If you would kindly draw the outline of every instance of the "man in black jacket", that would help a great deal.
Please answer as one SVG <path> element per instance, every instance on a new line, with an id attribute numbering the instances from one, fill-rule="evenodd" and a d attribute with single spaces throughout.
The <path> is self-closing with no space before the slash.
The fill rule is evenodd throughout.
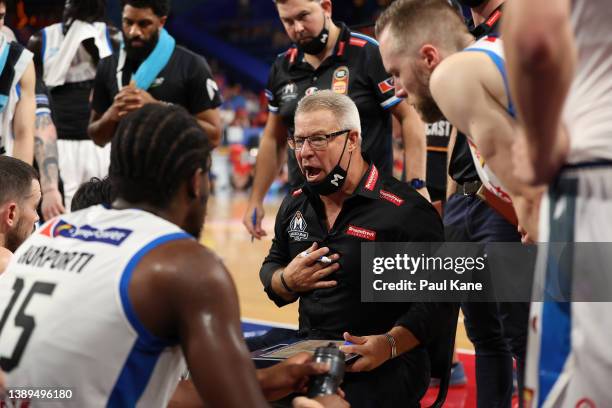
<path id="1" fill-rule="evenodd" d="M 362 156 L 359 113 L 349 97 L 325 90 L 303 98 L 298 105 L 295 118 L 295 134 L 288 140 L 305 179 L 303 186 L 286 196 L 277 216 L 272 247 L 260 271 L 261 280 L 269 297 L 279 306 L 300 300 L 299 333 L 283 333 L 298 338 L 343 339 L 353 344 L 343 348 L 344 352 L 361 354 L 361 358 L 351 366 L 343 385 L 348 401 L 355 407 L 406 407 L 417 406 L 429 383 L 429 357 L 424 346 L 439 336 L 452 322 L 453 305 L 430 303 L 361 303 L 360 249 L 363 242 L 443 242 L 443 229 L 441 221 L 433 206 L 410 186 L 382 173 Z M 269 337 L 250 341 L 251 349 L 260 348 L 283 338 L 273 333 Z"/>

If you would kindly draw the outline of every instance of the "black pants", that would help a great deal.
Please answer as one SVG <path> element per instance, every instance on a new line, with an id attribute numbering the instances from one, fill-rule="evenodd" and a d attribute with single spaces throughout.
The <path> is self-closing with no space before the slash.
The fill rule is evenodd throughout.
<path id="1" fill-rule="evenodd" d="M 476 358 L 477 406 L 481 408 L 505 408 L 511 406 L 512 392 L 512 372 L 513 362 L 512 357 L 516 358 L 519 392 L 521 397 L 524 383 L 524 370 L 529 310 L 529 303 L 476 303 L 465 302 L 461 305 L 465 318 L 465 325 L 468 336 L 475 348 Z M 456 194 L 449 198 L 444 210 L 445 237 L 448 242 L 520 242 L 520 237 L 516 228 L 476 196 L 467 196 Z"/>
<path id="2" fill-rule="evenodd" d="M 419 402 L 426 392 L 428 387 L 430 376 L 430 367 L 429 356 L 424 348 L 419 347 L 412 351 L 387 362 L 376 369 L 369 372 L 355 373 L 346 373 L 342 387 L 346 395 L 347 400 L 353 408 L 403 408 L 420 407 Z M 268 347 L 281 343 L 292 343 L 303 339 L 295 331 L 283 329 L 273 329 L 265 335 L 246 339 L 250 351 Z M 290 406 L 290 397 L 273 405 L 279 407 Z"/>

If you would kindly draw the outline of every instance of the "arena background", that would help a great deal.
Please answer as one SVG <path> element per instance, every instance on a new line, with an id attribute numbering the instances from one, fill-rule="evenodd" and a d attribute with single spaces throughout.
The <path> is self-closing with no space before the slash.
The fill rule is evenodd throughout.
<path id="1" fill-rule="evenodd" d="M 222 115 L 224 127 L 222 146 L 216 150 L 213 157 L 214 195 L 210 202 L 202 242 L 221 256 L 234 278 L 239 294 L 245 336 L 260 335 L 271 327 L 297 327 L 297 303 L 278 309 L 264 294 L 258 275 L 259 267 L 269 248 L 275 216 L 285 191 L 286 174 L 281 173 L 273 185 L 266 199 L 266 215 L 263 225 L 269 235 L 261 241 L 252 242 L 241 222 L 247 203 L 248 193 L 260 135 L 267 118 L 267 101 L 263 92 L 267 79 L 269 67 L 277 55 L 287 49 L 290 44 L 271 0 L 173 0 L 171 13 L 166 27 L 179 43 L 204 56 L 210 65 L 223 96 Z M 16 34 L 19 41 L 25 44 L 32 33 L 46 26 L 60 21 L 65 0 L 9 0 L 6 23 Z M 393 0 L 333 0 L 334 18 L 365 34 L 372 35 L 374 22 L 379 12 Z M 464 365 L 468 382 L 465 386 L 451 387 L 444 406 L 451 408 L 467 408 L 476 406 L 473 347 L 467 338 L 460 315 L 456 343 L 459 359 Z M 120 21 L 120 0 L 107 0 L 108 21 L 119 27 Z M 432 387 L 423 402 L 425 406 L 434 401 L 437 390 Z M 397 175 L 401 175 L 401 163 L 396 167 Z M 518 406 L 515 397 L 513 406 Z"/>

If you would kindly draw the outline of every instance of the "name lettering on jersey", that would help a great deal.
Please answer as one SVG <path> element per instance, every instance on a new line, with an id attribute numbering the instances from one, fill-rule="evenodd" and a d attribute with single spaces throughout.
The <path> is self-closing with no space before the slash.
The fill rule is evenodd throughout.
<path id="1" fill-rule="evenodd" d="M 334 71 L 332 79 L 332 91 L 333 91 L 339 94 L 344 94 L 344 95 L 348 94 L 349 82 L 349 70 L 347 66 L 341 66 Z"/>
<path id="2" fill-rule="evenodd" d="M 374 241 L 376 238 L 376 232 L 374 231 L 359 227 L 351 225 L 349 225 L 346 231 L 346 234 L 349 235 L 359 238 L 367 240 Z"/>
<path id="3" fill-rule="evenodd" d="M 64 252 L 47 246 L 31 246 L 27 251 L 20 256 L 16 263 L 40 268 L 44 268 L 48 267 L 54 270 L 73 272 L 80 273 L 94 257 L 94 254 L 85 252 L 71 251 Z"/>
<path id="4" fill-rule="evenodd" d="M 120 246 L 129 236 L 132 232 L 132 230 L 112 227 L 102 230 L 87 225 L 81 226 L 77 226 L 68 223 L 60 219 L 55 225 L 52 224 L 42 230 L 41 234 L 52 238 L 59 237 L 74 239 L 87 242 L 98 242 L 116 246 Z"/>
<path id="5" fill-rule="evenodd" d="M 390 202 L 397 206 L 401 206 L 403 204 L 404 200 L 397 196 L 391 193 L 381 189 L 380 192 L 380 197 L 385 200 Z"/>
<path id="6" fill-rule="evenodd" d="M 306 231 L 307 224 L 305 219 L 300 211 L 296 211 L 294 215 L 289 224 L 288 233 L 290 237 L 296 241 L 307 240 L 309 235 Z"/>
<path id="7" fill-rule="evenodd" d="M 394 84 L 393 78 L 391 77 L 379 83 L 378 84 L 379 91 L 383 94 L 384 94 L 395 89 Z"/>
<path id="8" fill-rule="evenodd" d="M 450 137 L 451 129 L 451 124 L 446 120 L 441 121 L 429 124 L 426 124 L 426 136 L 446 137 L 446 138 Z"/>

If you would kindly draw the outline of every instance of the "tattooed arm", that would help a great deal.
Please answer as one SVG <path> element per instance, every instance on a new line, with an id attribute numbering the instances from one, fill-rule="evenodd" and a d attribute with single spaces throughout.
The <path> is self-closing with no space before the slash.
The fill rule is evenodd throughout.
<path id="1" fill-rule="evenodd" d="M 36 160 L 39 166 L 40 178 L 42 193 L 42 209 L 43 217 L 45 221 L 65 212 L 62 202 L 62 197 L 59 191 L 59 175 L 58 160 L 57 137 L 56 129 L 53 123 L 49 113 L 39 113 L 36 117 L 35 127 L 36 125 L 35 147 L 34 151 Z"/>

